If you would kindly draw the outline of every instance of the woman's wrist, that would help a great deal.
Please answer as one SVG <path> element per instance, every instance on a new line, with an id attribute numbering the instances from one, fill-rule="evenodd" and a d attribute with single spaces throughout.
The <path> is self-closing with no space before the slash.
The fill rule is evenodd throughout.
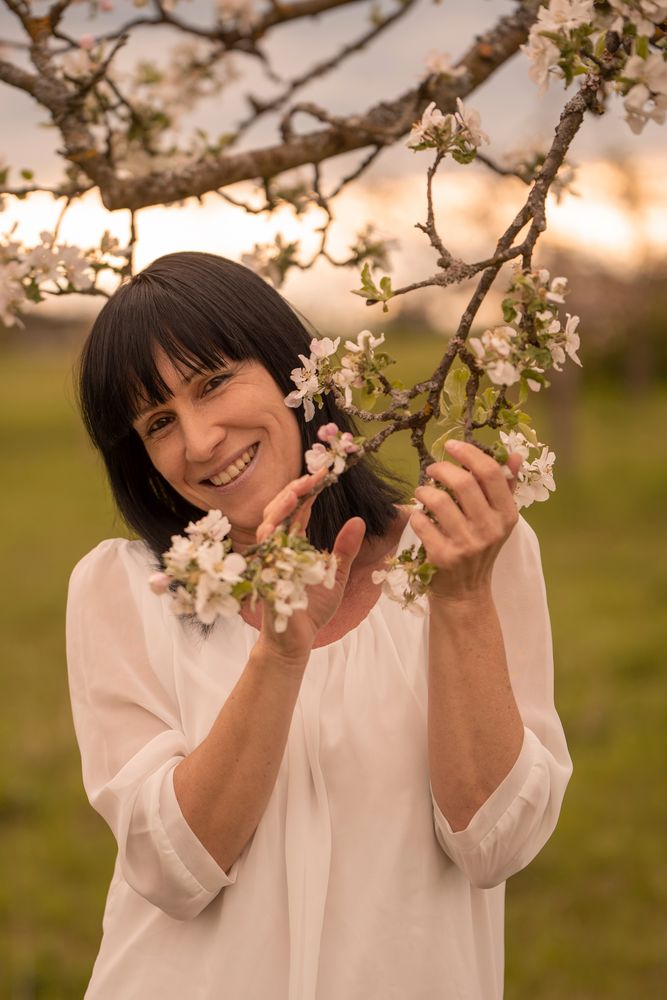
<path id="1" fill-rule="evenodd" d="M 431 593 L 429 600 L 431 614 L 444 618 L 453 618 L 458 621 L 475 620 L 486 613 L 495 612 L 495 604 L 490 586 L 485 586 L 462 593 L 454 594 L 445 594 Z"/>
<path id="2" fill-rule="evenodd" d="M 275 643 L 264 634 L 261 633 L 253 651 L 262 661 L 265 667 L 273 669 L 279 673 L 290 677 L 301 676 L 307 665 L 311 649 L 305 650 L 282 646 Z"/>

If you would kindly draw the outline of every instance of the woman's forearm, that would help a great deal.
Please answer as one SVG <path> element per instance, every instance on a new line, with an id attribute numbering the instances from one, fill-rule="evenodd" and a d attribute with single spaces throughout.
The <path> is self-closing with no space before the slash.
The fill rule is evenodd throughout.
<path id="1" fill-rule="evenodd" d="M 491 593 L 487 590 L 460 602 L 432 601 L 430 614 L 429 659 L 428 751 L 431 783 L 437 804 L 454 831 L 464 829 L 475 813 L 508 774 L 519 755 L 523 739 L 523 725 L 511 686 L 500 624 Z"/>
<path id="2" fill-rule="evenodd" d="M 223 870 L 227 872 L 252 836 L 263 814 L 275 784 L 286 745 L 292 718 L 307 660 L 302 664 L 284 664 L 263 648 L 260 640 L 253 649 L 245 669 L 216 719 L 207 738 L 174 769 L 174 787 L 181 810 L 189 826 Z"/>

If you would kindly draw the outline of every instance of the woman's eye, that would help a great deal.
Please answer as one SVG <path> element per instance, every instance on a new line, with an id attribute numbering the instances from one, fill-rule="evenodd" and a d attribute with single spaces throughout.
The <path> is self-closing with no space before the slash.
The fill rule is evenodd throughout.
<path id="1" fill-rule="evenodd" d="M 150 437 L 154 435 L 168 425 L 170 417 L 164 416 L 156 419 L 146 428 L 146 435 Z"/>
<path id="2" fill-rule="evenodd" d="M 224 382 L 230 376 L 227 374 L 221 374 L 209 379 L 205 384 L 202 393 L 204 395 L 216 388 Z"/>

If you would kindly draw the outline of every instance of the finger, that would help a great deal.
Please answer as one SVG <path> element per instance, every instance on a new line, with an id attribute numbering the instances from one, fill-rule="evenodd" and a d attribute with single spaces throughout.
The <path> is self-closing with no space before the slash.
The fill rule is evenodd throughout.
<path id="1" fill-rule="evenodd" d="M 307 474 L 287 484 L 266 506 L 263 511 L 263 519 L 257 531 L 266 534 L 265 525 L 273 525 L 272 530 L 294 510 L 298 498 L 306 494 L 320 483 L 328 471 L 324 469 L 312 474 Z"/>
<path id="2" fill-rule="evenodd" d="M 418 487 L 415 491 L 416 498 L 436 517 L 439 527 L 449 535 L 458 539 L 466 537 L 469 533 L 469 522 L 466 516 L 448 494 L 434 486 L 425 485 Z"/>
<path id="3" fill-rule="evenodd" d="M 410 517 L 410 524 L 424 546 L 426 553 L 427 560 L 442 565 L 448 548 L 452 543 L 422 511 L 415 511 Z"/>
<path id="4" fill-rule="evenodd" d="M 263 542 L 276 528 L 289 512 L 295 505 L 297 501 L 295 492 L 283 490 L 264 510 L 264 516 L 256 530 L 256 538 L 258 543 Z"/>
<path id="5" fill-rule="evenodd" d="M 336 538 L 333 549 L 333 553 L 337 560 L 336 580 L 344 587 L 347 582 L 352 564 L 358 555 L 364 540 L 367 525 L 361 517 L 353 517 L 344 523 Z"/>
<path id="6" fill-rule="evenodd" d="M 469 469 L 491 507 L 498 512 L 505 514 L 509 514 L 514 506 L 511 495 L 511 490 L 498 462 L 479 448 L 466 442 L 456 441 L 448 441 L 445 445 L 447 452 Z"/>
<path id="7" fill-rule="evenodd" d="M 490 508 L 488 499 L 476 477 L 472 472 L 450 462 L 444 461 L 436 463 L 426 468 L 427 474 L 437 481 L 449 487 L 455 495 L 466 518 L 475 523 L 484 523 L 489 520 Z"/>

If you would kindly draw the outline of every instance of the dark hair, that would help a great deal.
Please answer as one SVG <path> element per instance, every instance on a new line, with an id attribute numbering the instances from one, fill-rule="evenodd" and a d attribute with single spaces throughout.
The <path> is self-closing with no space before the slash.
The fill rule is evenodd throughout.
<path id="1" fill-rule="evenodd" d="M 114 498 L 126 523 L 143 539 L 158 557 L 169 547 L 172 534 L 181 534 L 187 524 L 204 513 L 180 496 L 154 468 L 133 422 L 143 404 L 162 405 L 170 394 L 156 366 L 156 349 L 160 348 L 181 367 L 199 373 L 220 367 L 226 360 L 255 360 L 264 366 L 285 396 L 294 388 L 289 372 L 299 364 L 297 354 L 308 354 L 312 335 L 295 312 L 273 288 L 249 269 L 227 259 L 208 253 L 182 252 L 163 256 L 122 285 L 103 306 L 85 343 L 79 363 L 78 380 L 80 406 L 87 431 L 103 458 Z M 309 539 L 316 547 L 330 549 L 343 522 L 355 514 L 363 517 L 369 535 L 383 535 L 396 515 L 395 504 L 405 497 L 406 486 L 371 457 L 366 457 L 317 498 L 308 528 Z M 332 421 L 342 430 L 359 431 L 328 394 L 316 418 L 306 423 L 302 406 L 295 411 L 304 451 L 315 442 L 318 425 Z"/>

